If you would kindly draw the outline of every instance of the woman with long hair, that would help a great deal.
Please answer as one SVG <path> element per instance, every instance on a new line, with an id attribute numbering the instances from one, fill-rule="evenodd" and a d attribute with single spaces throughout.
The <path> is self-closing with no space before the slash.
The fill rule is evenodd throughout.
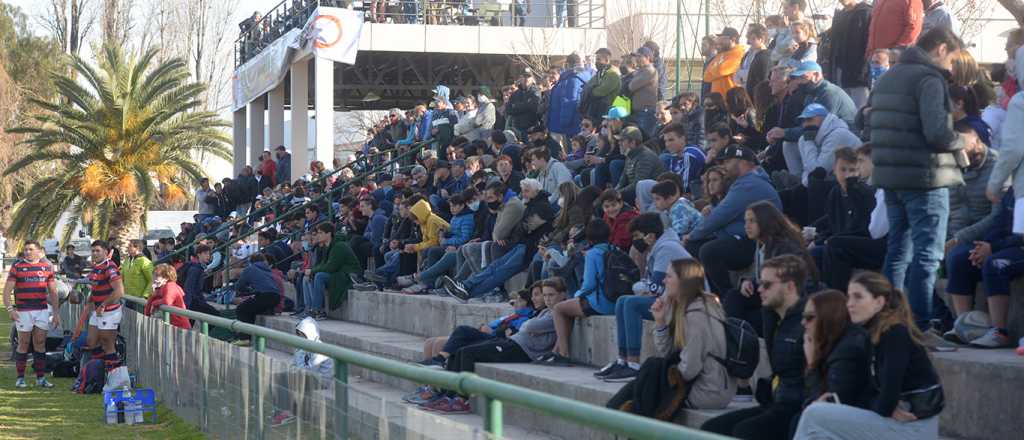
<path id="1" fill-rule="evenodd" d="M 792 44 L 789 50 L 792 53 L 790 59 L 798 63 L 817 60 L 817 33 L 814 25 L 811 21 L 805 20 L 794 21 L 790 25 L 790 33 L 792 37 Z"/>
<path id="2" fill-rule="evenodd" d="M 712 130 L 721 125 L 729 126 L 729 119 L 726 107 L 725 97 L 720 93 L 711 93 L 705 97 L 703 102 L 705 122 L 705 132 Z"/>
<path id="3" fill-rule="evenodd" d="M 681 407 L 705 409 L 724 409 L 735 395 L 737 382 L 715 358 L 724 356 L 728 352 L 724 324 L 725 314 L 714 295 L 705 292 L 705 275 L 703 266 L 694 259 L 678 259 L 670 264 L 665 276 L 665 293 L 656 299 L 649 309 L 656 326 L 654 341 L 657 357 L 648 359 L 640 369 L 664 368 L 668 363 L 668 383 L 675 385 L 669 390 L 662 390 L 672 396 L 661 396 L 660 402 L 669 402 L 668 408 L 660 407 L 657 414 L 643 414 L 664 419 Z M 627 406 L 626 402 L 636 394 L 636 388 L 649 389 L 638 384 L 643 376 L 632 375 L 637 378 L 609 402 L 609 406 L 622 409 L 629 408 L 636 412 L 636 401 Z M 620 365 L 614 367 L 607 377 L 615 377 L 614 370 L 625 368 Z"/>
<path id="4" fill-rule="evenodd" d="M 871 380 L 875 392 L 866 409 L 820 402 L 814 403 L 804 410 L 794 438 L 879 440 L 884 439 L 938 439 L 938 415 L 944 407 L 944 395 L 938 376 L 922 342 L 922 334 L 916 326 L 907 298 L 902 291 L 894 287 L 886 277 L 876 272 L 861 272 L 852 278 L 848 287 L 847 309 L 852 323 L 865 327 L 872 347 Z"/>
<path id="5" fill-rule="evenodd" d="M 762 130 L 752 100 L 745 88 L 741 87 L 735 87 L 727 91 L 725 99 L 727 111 L 729 115 L 729 125 L 734 134 L 742 136 L 742 144 L 756 152 L 763 150 L 766 144 L 765 134 Z"/>
<path id="6" fill-rule="evenodd" d="M 757 242 L 752 269 L 752 276 L 741 279 L 739 288 L 726 291 L 722 297 L 722 304 L 728 316 L 745 320 L 751 323 L 758 332 L 762 332 L 761 300 L 758 290 L 759 278 L 763 262 L 775 257 L 788 254 L 799 256 L 807 263 L 811 279 L 816 279 L 816 272 L 813 260 L 806 250 L 806 244 L 797 226 L 771 203 L 762 200 L 749 206 L 744 215 L 746 237 Z M 725 282 L 730 274 L 726 273 L 709 273 L 709 278 L 714 285 L 716 279 L 722 279 L 718 285 L 731 285 Z"/>
<path id="7" fill-rule="evenodd" d="M 812 294 L 806 303 L 802 317 L 804 332 L 803 348 L 807 365 L 805 382 L 807 390 L 806 400 L 807 404 L 817 401 L 829 401 L 866 408 L 871 398 L 869 382 L 870 347 L 866 331 L 862 327 L 852 324 L 846 305 L 847 297 L 842 291 L 831 289 Z"/>
<path id="8" fill-rule="evenodd" d="M 153 312 L 158 311 L 160 306 L 165 305 L 185 309 L 184 296 L 184 292 L 181 286 L 177 282 L 177 273 L 174 267 L 168 264 L 158 264 L 153 271 L 153 294 L 148 298 L 144 308 L 144 315 L 151 316 Z M 185 329 L 191 328 L 189 319 L 183 316 L 172 314 L 170 323 L 174 326 Z"/>
<path id="9" fill-rule="evenodd" d="M 554 267 L 561 267 L 565 265 L 567 259 L 566 246 L 569 239 L 578 234 L 584 224 L 589 220 L 593 201 L 591 200 L 589 209 L 577 202 L 581 190 L 573 181 L 567 181 L 559 184 L 559 203 L 561 209 L 555 221 L 553 230 L 546 241 L 541 243 L 531 264 L 530 277 L 528 281 L 539 280 L 549 277 L 550 270 Z"/>
<path id="10" fill-rule="evenodd" d="M 702 183 L 702 191 L 703 197 L 695 202 L 695 208 L 701 211 L 703 215 L 707 216 L 712 208 L 718 205 L 724 198 L 733 180 L 725 168 L 721 166 L 712 166 L 705 170 L 701 179 Z"/>

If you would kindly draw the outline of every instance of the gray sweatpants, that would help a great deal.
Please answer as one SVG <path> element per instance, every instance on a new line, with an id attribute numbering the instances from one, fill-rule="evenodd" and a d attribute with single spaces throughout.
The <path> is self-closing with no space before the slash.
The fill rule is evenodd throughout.
<path id="1" fill-rule="evenodd" d="M 832 403 L 816 402 L 805 409 L 801 416 L 794 438 L 801 440 L 938 440 L 938 416 L 911 422 L 901 422 L 888 417 L 882 417 L 874 412 L 846 405 Z"/>

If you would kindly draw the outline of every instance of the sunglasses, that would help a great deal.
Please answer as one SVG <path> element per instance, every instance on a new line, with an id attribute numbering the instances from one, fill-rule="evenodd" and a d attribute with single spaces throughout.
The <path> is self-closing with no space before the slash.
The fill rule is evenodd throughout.
<path id="1" fill-rule="evenodd" d="M 815 320 L 816 319 L 816 315 L 812 314 L 803 314 L 801 318 L 801 321 L 805 323 L 811 322 Z"/>

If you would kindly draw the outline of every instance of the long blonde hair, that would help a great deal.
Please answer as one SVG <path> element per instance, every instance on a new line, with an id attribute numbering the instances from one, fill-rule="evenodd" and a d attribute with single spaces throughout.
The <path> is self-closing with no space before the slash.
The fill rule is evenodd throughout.
<path id="1" fill-rule="evenodd" d="M 680 259 L 672 262 L 672 268 L 678 280 L 678 288 L 667 296 L 668 301 L 673 307 L 673 316 L 670 324 L 672 328 L 674 345 L 678 349 L 682 349 L 685 345 L 686 340 L 685 329 L 685 317 L 686 311 L 690 304 L 704 295 L 704 288 L 705 270 L 699 262 L 693 259 Z"/>
<path id="2" fill-rule="evenodd" d="M 902 324 L 907 328 L 914 343 L 923 346 L 923 334 L 915 323 L 906 295 L 899 289 L 895 288 L 884 275 L 874 272 L 864 271 L 851 278 L 850 283 L 855 283 L 860 285 L 875 298 L 882 297 L 886 299 L 885 306 L 871 319 L 866 327 L 870 335 L 873 344 L 878 344 L 881 335 L 893 327 Z"/>

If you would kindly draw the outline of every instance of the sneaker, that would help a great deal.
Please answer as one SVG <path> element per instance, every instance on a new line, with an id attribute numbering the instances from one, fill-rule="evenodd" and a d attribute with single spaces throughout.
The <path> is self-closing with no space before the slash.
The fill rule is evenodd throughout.
<path id="1" fill-rule="evenodd" d="M 441 287 L 441 288 L 430 289 L 428 293 L 431 295 L 445 297 L 449 296 L 445 288 Z"/>
<path id="2" fill-rule="evenodd" d="M 385 284 L 387 283 L 387 278 L 372 272 L 366 271 L 368 273 L 364 274 L 364 278 L 368 281 L 372 283 Z"/>
<path id="3" fill-rule="evenodd" d="M 981 348 L 1003 348 L 1012 347 L 1012 344 L 1007 334 L 995 328 L 991 328 L 986 334 L 970 342 L 970 346 Z"/>
<path id="4" fill-rule="evenodd" d="M 614 368 L 619 365 L 622 365 L 619 360 L 615 360 L 606 365 L 594 373 L 594 377 L 601 378 L 611 373 Z"/>
<path id="5" fill-rule="evenodd" d="M 949 342 L 962 345 L 967 343 L 961 339 L 959 334 L 955 330 L 950 330 L 944 333 L 942 336 L 943 339 Z"/>
<path id="6" fill-rule="evenodd" d="M 40 377 L 42 378 L 37 378 L 36 383 L 36 387 L 43 388 L 53 388 L 54 386 L 52 383 L 48 382 L 46 378 L 44 377 Z"/>
<path id="7" fill-rule="evenodd" d="M 276 412 L 272 418 L 271 427 L 277 427 L 285 425 L 295 421 L 296 417 L 289 411 L 284 410 Z"/>
<path id="8" fill-rule="evenodd" d="M 365 283 L 356 283 L 352 285 L 352 289 L 363 292 L 372 292 L 378 290 L 378 285 L 374 283 L 369 283 L 363 282 Z"/>
<path id="9" fill-rule="evenodd" d="M 444 276 L 443 279 L 444 287 L 448 294 L 453 297 L 466 304 L 471 297 L 463 285 L 459 282 L 454 280 L 448 276 Z"/>
<path id="10" fill-rule="evenodd" d="M 438 356 L 418 362 L 418 364 L 426 367 L 439 366 L 443 367 L 446 361 L 443 356 L 437 355 Z"/>
<path id="11" fill-rule="evenodd" d="M 733 402 L 750 402 L 754 401 L 752 389 L 749 387 L 739 387 L 733 399 Z"/>
<path id="12" fill-rule="evenodd" d="M 288 316 L 294 317 L 298 317 L 296 318 L 302 319 L 307 315 L 306 311 L 304 309 L 300 309 L 295 311 L 289 314 L 291 315 Z"/>
<path id="13" fill-rule="evenodd" d="M 25 378 L 20 377 L 16 379 L 15 386 L 17 388 L 27 388 L 27 385 L 24 379 Z"/>
<path id="14" fill-rule="evenodd" d="M 617 365 L 611 372 L 602 378 L 606 382 L 628 382 L 634 379 L 638 376 L 639 371 L 632 368 L 627 365 Z"/>
<path id="15" fill-rule="evenodd" d="M 552 353 L 543 354 L 537 361 L 533 362 L 541 365 L 554 366 L 572 366 L 574 361 L 557 353 Z"/>
<path id="16" fill-rule="evenodd" d="M 360 284 L 365 283 L 365 279 L 361 276 L 361 274 L 354 273 L 350 273 L 349 275 L 350 279 L 353 283 L 354 284 Z"/>
<path id="17" fill-rule="evenodd" d="M 427 286 L 421 283 L 417 283 L 413 285 L 405 288 L 401 290 L 402 294 L 412 295 L 416 295 L 423 294 L 427 290 Z"/>
<path id="18" fill-rule="evenodd" d="M 445 397 L 421 406 L 422 408 L 429 411 L 451 414 L 467 414 L 472 412 L 469 402 L 465 399 L 458 397 L 453 398 Z"/>
<path id="19" fill-rule="evenodd" d="M 318 311 L 313 314 L 313 316 L 314 320 L 319 321 L 323 321 L 328 319 L 329 318 L 326 312 L 324 311 Z"/>
<path id="20" fill-rule="evenodd" d="M 420 405 L 424 405 L 444 397 L 442 394 L 438 393 L 430 386 L 422 386 L 416 390 L 402 397 L 403 401 L 411 404 Z"/>
<path id="21" fill-rule="evenodd" d="M 403 288 L 411 286 L 416 283 L 415 278 L 411 275 L 406 275 L 404 276 L 397 276 L 395 284 L 399 287 Z"/>

